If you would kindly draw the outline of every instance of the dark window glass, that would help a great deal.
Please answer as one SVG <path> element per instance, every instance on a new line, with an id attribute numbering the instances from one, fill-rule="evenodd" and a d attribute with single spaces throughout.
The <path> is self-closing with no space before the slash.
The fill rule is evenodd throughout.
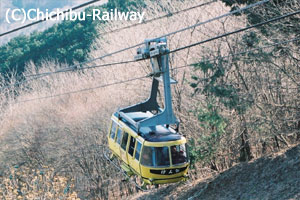
<path id="1" fill-rule="evenodd" d="M 169 148 L 167 147 L 155 147 L 155 155 L 156 153 L 155 157 L 156 162 L 154 166 L 169 166 L 170 164 L 169 152 Z"/>
<path id="2" fill-rule="evenodd" d="M 128 140 L 128 133 L 126 132 L 124 132 L 122 140 L 121 148 L 125 150 L 126 150 L 126 148 Z"/>
<path id="3" fill-rule="evenodd" d="M 156 167 L 165 166 L 169 166 L 170 164 L 169 152 L 169 148 L 167 147 L 150 147 L 144 146 L 142 154 L 141 164 L 147 166 L 152 166 Z"/>
<path id="4" fill-rule="evenodd" d="M 141 163 L 142 165 L 149 166 L 153 166 L 153 161 L 152 157 L 153 151 L 152 147 L 150 147 L 144 146 L 142 154 Z"/>
<path id="5" fill-rule="evenodd" d="M 138 140 L 137 143 L 135 156 L 135 159 L 139 160 L 140 156 L 141 149 L 142 145 Z"/>
<path id="6" fill-rule="evenodd" d="M 117 127 L 116 123 L 113 121 L 112 120 L 112 124 L 110 137 L 113 139 L 115 138 L 116 131 Z"/>
<path id="7" fill-rule="evenodd" d="M 171 150 L 172 162 L 173 165 L 180 164 L 184 163 L 188 161 L 186 149 L 186 147 L 183 143 L 182 145 L 171 146 Z"/>
<path id="8" fill-rule="evenodd" d="M 136 140 L 135 138 L 131 136 L 130 138 L 130 142 L 128 150 L 129 155 L 133 156 L 135 146 Z"/>
<path id="9" fill-rule="evenodd" d="M 117 143 L 120 144 L 121 142 L 122 134 L 122 130 L 119 126 L 117 133 Z"/>

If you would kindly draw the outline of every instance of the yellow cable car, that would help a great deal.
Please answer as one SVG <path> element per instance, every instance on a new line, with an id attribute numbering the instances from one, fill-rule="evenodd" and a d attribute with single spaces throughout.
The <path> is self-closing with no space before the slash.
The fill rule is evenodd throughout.
<path id="1" fill-rule="evenodd" d="M 135 128 L 130 125 L 125 119 L 119 119 L 116 112 L 112 117 L 110 131 L 108 137 L 108 141 L 109 147 L 115 156 L 116 156 L 126 164 L 121 167 L 129 174 L 132 173 L 140 176 L 146 184 L 154 185 L 161 184 L 179 182 L 187 179 L 188 165 L 188 159 L 186 143 L 186 139 L 171 128 L 167 128 L 161 125 L 140 128 L 140 134 L 137 133 Z M 151 117 L 152 114 L 149 112 L 145 113 L 141 112 L 130 113 L 132 119 L 136 121 Z"/>
<path id="2" fill-rule="evenodd" d="M 185 137 L 178 133 L 179 123 L 172 111 L 171 89 L 170 85 L 177 82 L 170 78 L 169 73 L 168 49 L 166 47 L 166 38 L 160 39 L 146 40 L 146 48 L 137 50 L 138 54 L 135 58 L 138 60 L 150 58 L 153 70 L 153 79 L 150 97 L 146 101 L 120 110 L 114 113 L 111 118 L 111 124 L 108 136 L 108 142 L 109 148 L 114 156 L 118 157 L 122 162 L 121 166 L 127 175 L 136 175 L 142 178 L 144 185 L 155 185 L 185 181 L 187 177 L 189 162 Z M 159 82 L 163 82 L 164 90 L 164 109 L 160 108 L 156 99 L 158 91 Z M 176 125 L 176 129 L 171 128 L 171 124 Z"/>

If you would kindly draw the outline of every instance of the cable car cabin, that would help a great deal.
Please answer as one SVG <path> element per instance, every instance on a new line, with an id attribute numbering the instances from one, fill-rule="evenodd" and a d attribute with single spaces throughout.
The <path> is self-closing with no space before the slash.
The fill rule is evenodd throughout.
<path id="1" fill-rule="evenodd" d="M 112 115 L 110 130 L 108 136 L 108 141 L 109 147 L 113 154 L 113 155 L 117 157 L 128 167 L 127 172 L 140 176 L 143 180 L 145 184 L 156 185 L 161 184 L 172 183 L 186 180 L 189 165 L 187 152 L 186 139 L 171 128 L 167 128 L 163 125 L 159 125 L 147 127 L 142 127 L 138 134 L 135 127 L 127 121 L 125 119 L 119 118 L 117 112 Z M 133 112 L 127 114 L 136 122 L 153 116 L 152 112 Z"/>

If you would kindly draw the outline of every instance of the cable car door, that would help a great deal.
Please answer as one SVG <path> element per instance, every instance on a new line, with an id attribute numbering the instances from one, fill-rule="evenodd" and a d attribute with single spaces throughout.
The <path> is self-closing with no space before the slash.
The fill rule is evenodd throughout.
<path id="1" fill-rule="evenodd" d="M 122 160 L 126 163 L 128 163 L 127 152 L 126 154 L 127 150 L 127 146 L 129 134 L 125 131 L 123 131 L 123 135 L 121 145 L 120 152 L 120 156 Z"/>
<path id="2" fill-rule="evenodd" d="M 139 141 L 135 138 L 131 136 L 130 136 L 129 140 L 128 153 L 128 160 L 129 164 L 134 170 L 140 174 L 139 161 L 141 146 L 142 146 L 140 141 Z"/>

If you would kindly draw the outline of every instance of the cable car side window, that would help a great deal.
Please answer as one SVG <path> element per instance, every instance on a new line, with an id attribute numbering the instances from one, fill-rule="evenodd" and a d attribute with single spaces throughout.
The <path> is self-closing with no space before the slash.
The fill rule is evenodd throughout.
<path id="1" fill-rule="evenodd" d="M 124 132 L 122 140 L 121 147 L 122 149 L 126 150 L 127 143 L 128 141 L 128 133 L 126 132 Z"/>
<path id="2" fill-rule="evenodd" d="M 117 125 L 113 120 L 112 122 L 111 130 L 110 137 L 110 138 L 114 139 L 116 134 Z"/>
<path id="3" fill-rule="evenodd" d="M 139 160 L 140 156 L 141 149 L 142 145 L 138 140 L 137 143 L 136 148 L 135 159 Z"/>
<path id="4" fill-rule="evenodd" d="M 171 150 L 172 162 L 173 165 L 180 164 L 187 162 L 188 160 L 186 149 L 186 145 L 182 144 L 182 145 L 171 146 Z"/>
<path id="5" fill-rule="evenodd" d="M 121 142 L 122 135 L 122 131 L 121 127 L 119 127 L 117 133 L 117 143 L 120 144 Z"/>
<path id="6" fill-rule="evenodd" d="M 153 158 L 152 150 L 153 152 L 152 147 L 150 147 L 144 146 L 143 149 L 142 153 L 141 164 L 147 166 L 153 166 L 153 159 L 152 156 Z"/>
<path id="7" fill-rule="evenodd" d="M 136 142 L 136 139 L 135 138 L 131 136 L 130 138 L 130 142 L 128 150 L 129 155 L 133 156 L 135 146 Z"/>

